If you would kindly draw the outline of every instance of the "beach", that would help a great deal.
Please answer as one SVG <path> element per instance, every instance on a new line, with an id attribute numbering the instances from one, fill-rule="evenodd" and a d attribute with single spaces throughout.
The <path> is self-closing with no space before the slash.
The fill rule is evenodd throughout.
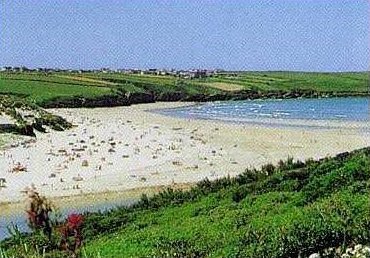
<path id="1" fill-rule="evenodd" d="M 275 164 L 281 159 L 285 160 L 289 157 L 302 160 L 310 158 L 317 159 L 370 145 L 370 139 L 358 131 L 358 124 L 347 123 L 334 129 L 323 128 L 307 129 L 292 127 L 268 127 L 261 125 L 224 123 L 216 121 L 184 119 L 160 115 L 149 111 L 154 109 L 179 107 L 193 103 L 153 103 L 122 107 L 85 109 L 81 108 L 71 109 L 52 109 L 48 111 L 62 116 L 75 125 L 72 129 L 60 132 L 37 133 L 36 138 L 13 137 L 0 152 L 0 178 L 5 179 L 4 186 L 0 188 L 0 202 L 2 206 L 0 213 L 5 213 L 20 204 L 24 198 L 24 189 L 33 185 L 41 194 L 53 199 L 55 203 L 84 202 L 92 203 L 97 200 L 108 200 L 112 196 L 123 196 L 125 192 L 135 193 L 135 198 L 144 192 L 152 193 L 167 187 L 184 188 L 205 178 L 212 180 L 224 176 L 234 176 L 243 172 L 248 168 L 257 168 L 269 162 Z"/>

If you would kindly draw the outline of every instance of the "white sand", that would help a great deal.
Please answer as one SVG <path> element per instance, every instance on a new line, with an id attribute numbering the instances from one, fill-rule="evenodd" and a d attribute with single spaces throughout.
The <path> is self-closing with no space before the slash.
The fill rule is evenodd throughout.
<path id="1" fill-rule="evenodd" d="M 340 129 L 265 128 L 264 126 L 226 124 L 214 121 L 190 120 L 167 117 L 144 111 L 148 109 L 179 106 L 185 103 L 155 103 L 127 107 L 84 109 L 65 109 L 51 110 L 56 114 L 61 115 L 76 125 L 73 129 L 63 132 L 53 132 L 45 134 L 37 134 L 37 140 L 29 140 L 16 147 L 9 148 L 0 152 L 0 178 L 6 178 L 6 187 L 0 188 L 0 202 L 15 202 L 24 198 L 21 192 L 25 187 L 34 184 L 41 193 L 49 197 L 57 197 L 104 192 L 114 192 L 146 187 L 196 182 L 205 178 L 213 179 L 227 175 L 236 175 L 251 167 L 257 167 L 268 162 L 275 163 L 290 156 L 300 159 L 324 157 L 370 145 L 370 138 L 358 131 L 358 125 L 338 124 Z M 28 171 L 13 172 L 16 166 Z"/>

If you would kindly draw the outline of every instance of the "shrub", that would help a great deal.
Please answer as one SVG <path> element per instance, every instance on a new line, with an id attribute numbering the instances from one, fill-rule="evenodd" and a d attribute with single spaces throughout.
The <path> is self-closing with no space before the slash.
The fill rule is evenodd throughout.
<path id="1" fill-rule="evenodd" d="M 65 224 L 60 227 L 59 231 L 61 235 L 60 246 L 61 250 L 62 250 L 68 253 L 73 257 L 77 257 L 76 256 L 82 244 L 83 237 L 82 236 L 82 229 L 83 219 L 82 215 L 76 214 L 70 214 L 66 220 Z"/>
<path id="2" fill-rule="evenodd" d="M 50 213 L 53 212 L 54 208 L 51 202 L 44 196 L 40 196 L 34 187 L 26 189 L 28 200 L 28 206 L 26 211 L 28 224 L 31 229 L 36 232 L 42 232 L 48 239 L 51 243 L 52 231 L 52 226 L 50 217 Z"/>

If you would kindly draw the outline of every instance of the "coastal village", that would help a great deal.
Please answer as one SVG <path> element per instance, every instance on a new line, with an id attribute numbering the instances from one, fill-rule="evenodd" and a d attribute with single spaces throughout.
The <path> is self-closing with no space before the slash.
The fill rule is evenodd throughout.
<path id="1" fill-rule="evenodd" d="M 37 72 L 49 74 L 50 73 L 76 73 L 80 74 L 91 73 L 101 73 L 108 74 L 106 73 L 126 74 L 147 75 L 168 76 L 172 76 L 187 79 L 212 77 L 225 71 L 221 69 L 190 69 L 186 70 L 168 69 L 151 68 L 147 69 L 135 69 L 131 68 L 125 69 L 112 69 L 108 68 L 94 69 L 89 70 L 87 69 L 70 69 L 48 68 L 28 68 L 24 66 L 5 66 L 0 69 L 0 72 L 22 73 Z"/>

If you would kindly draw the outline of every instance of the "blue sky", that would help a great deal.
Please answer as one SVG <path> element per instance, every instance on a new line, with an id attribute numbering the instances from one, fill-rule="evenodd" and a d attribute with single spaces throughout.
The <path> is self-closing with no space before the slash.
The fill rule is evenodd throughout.
<path id="1" fill-rule="evenodd" d="M 366 0 L 297 0 L 199 1 L 120 0 L 0 0 L 0 65 L 23 65 L 31 67 L 90 68 L 110 67 L 115 68 L 221 68 L 229 70 L 292 70 L 315 71 L 363 71 L 369 69 L 370 43 L 370 3 Z"/>

